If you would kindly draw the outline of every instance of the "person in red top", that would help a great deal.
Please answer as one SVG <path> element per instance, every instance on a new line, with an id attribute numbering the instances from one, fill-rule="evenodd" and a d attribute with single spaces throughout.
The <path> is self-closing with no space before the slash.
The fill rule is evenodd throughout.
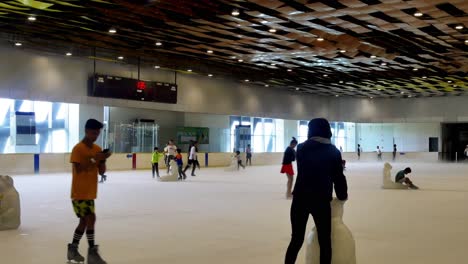
<path id="1" fill-rule="evenodd" d="M 75 231 L 72 243 L 68 245 L 67 259 L 70 261 L 84 262 L 84 258 L 78 251 L 79 242 L 85 232 L 88 240 L 89 246 L 87 261 L 88 264 L 107 264 L 101 257 L 98 252 L 98 247 L 94 241 L 94 229 L 96 219 L 94 201 L 97 196 L 98 174 L 104 174 L 106 170 L 105 160 L 112 154 L 107 150 L 103 151 L 98 145 L 94 144 L 100 134 L 103 124 L 95 119 L 88 119 L 85 125 L 85 135 L 82 141 L 73 148 L 70 159 L 72 166 L 72 177 L 71 195 L 72 203 L 75 213 L 79 219 L 79 223 Z"/>
<path id="2" fill-rule="evenodd" d="M 292 196 L 292 189 L 294 177 L 294 172 L 292 162 L 295 161 L 296 153 L 294 149 L 297 146 L 298 142 L 294 136 L 284 153 L 281 171 L 280 172 L 286 174 L 288 178 L 287 187 L 286 198 L 291 200 Z"/>

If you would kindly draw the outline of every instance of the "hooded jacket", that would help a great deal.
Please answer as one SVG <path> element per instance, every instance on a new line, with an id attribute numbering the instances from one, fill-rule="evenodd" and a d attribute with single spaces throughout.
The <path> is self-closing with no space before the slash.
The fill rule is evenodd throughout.
<path id="1" fill-rule="evenodd" d="M 294 198 L 302 198 L 311 199 L 319 201 L 331 201 L 333 196 L 333 186 L 338 200 L 346 200 L 348 196 L 347 191 L 347 182 L 343 172 L 342 159 L 340 151 L 332 144 L 323 142 L 331 138 L 331 131 L 329 123 L 326 119 L 320 118 L 309 121 L 309 139 L 303 143 L 298 145 L 296 158 L 297 162 L 298 174 L 293 193 Z M 318 139 L 326 139 L 324 140 L 316 140 Z"/>

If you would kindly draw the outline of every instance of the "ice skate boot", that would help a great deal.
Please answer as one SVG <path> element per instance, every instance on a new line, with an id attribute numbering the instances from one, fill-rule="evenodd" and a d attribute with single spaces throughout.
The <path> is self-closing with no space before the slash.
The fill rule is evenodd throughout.
<path id="1" fill-rule="evenodd" d="M 97 245 L 93 247 L 88 249 L 87 263 L 90 264 L 107 264 L 107 262 L 103 260 L 98 251 L 99 247 Z"/>
<path id="2" fill-rule="evenodd" d="M 85 259 L 84 258 L 78 251 L 78 245 L 74 244 L 68 244 L 67 258 L 70 263 L 71 261 L 76 262 L 83 263 Z"/>

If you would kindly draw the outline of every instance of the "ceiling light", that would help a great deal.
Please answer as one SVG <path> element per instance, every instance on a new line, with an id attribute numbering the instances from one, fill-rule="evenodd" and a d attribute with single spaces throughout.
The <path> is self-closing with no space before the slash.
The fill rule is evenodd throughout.
<path id="1" fill-rule="evenodd" d="M 248 79 L 246 79 L 245 82 L 250 82 L 250 80 Z"/>
<path id="2" fill-rule="evenodd" d="M 373 99 L 372 95 L 370 98 L 371 99 Z"/>
<path id="3" fill-rule="evenodd" d="M 66 52 L 66 56 L 72 56 L 72 53 L 68 52 L 67 54 Z"/>
<path id="4" fill-rule="evenodd" d="M 293 70 L 291 69 L 287 69 L 288 72 L 291 72 Z"/>
<path id="5" fill-rule="evenodd" d="M 455 27 L 457 30 L 460 30 L 464 28 L 464 26 L 463 25 L 459 25 Z"/>
<path id="6" fill-rule="evenodd" d="M 162 44 L 162 43 L 158 41 L 158 42 L 155 43 L 156 46 L 161 46 Z"/>
<path id="7" fill-rule="evenodd" d="M 159 69 L 161 67 L 157 65 L 153 67 L 156 69 Z"/>
<path id="8" fill-rule="evenodd" d="M 236 59 L 236 56 L 231 56 L 231 59 Z"/>
<path id="9" fill-rule="evenodd" d="M 401 93 L 402 94 L 404 94 L 403 90 Z"/>
<path id="10" fill-rule="evenodd" d="M 268 30 L 270 31 L 269 32 L 273 33 L 277 32 L 277 30 L 272 28 Z"/>
<path id="11" fill-rule="evenodd" d="M 208 77 L 213 77 L 213 74 L 208 74 Z"/>
<path id="12" fill-rule="evenodd" d="M 428 77 L 426 76 L 421 77 L 424 79 L 425 79 Z"/>
<path id="13" fill-rule="evenodd" d="M 260 22 L 263 24 L 267 24 L 269 22 L 265 20 L 264 20 Z"/>
<path id="14" fill-rule="evenodd" d="M 412 96 L 413 95 L 408 95 L 408 98 L 411 98 Z"/>
<path id="15" fill-rule="evenodd" d="M 271 63 L 271 66 L 276 66 L 276 64 L 275 63 Z"/>
<path id="16" fill-rule="evenodd" d="M 335 95 L 335 97 L 339 97 L 339 95 Z"/>
<path id="17" fill-rule="evenodd" d="M 413 68 L 413 71 L 418 71 L 418 68 Z"/>
<path id="18" fill-rule="evenodd" d="M 16 41 L 15 46 L 22 46 L 22 43 L 18 42 L 17 43 Z"/>
<path id="19" fill-rule="evenodd" d="M 114 28 L 110 28 L 112 29 L 109 29 L 109 33 L 114 34 L 118 31 Z"/>
<path id="20" fill-rule="evenodd" d="M 192 72 L 192 69 L 189 69 L 186 71 L 191 72 Z"/>
<path id="21" fill-rule="evenodd" d="M 450 81 L 449 79 L 448 83 L 452 83 L 451 79 Z"/>
<path id="22" fill-rule="evenodd" d="M 269 85 L 267 84 L 265 84 L 265 87 L 269 87 Z"/>
<path id="23" fill-rule="evenodd" d="M 380 66 L 386 66 L 388 64 L 384 62 L 380 64 L 382 65 Z"/>
<path id="24" fill-rule="evenodd" d="M 379 88 L 378 91 L 379 91 L 383 90 Z"/>
<path id="25" fill-rule="evenodd" d="M 324 41 L 324 38 L 320 38 L 322 37 L 318 38 L 317 37 L 317 41 Z"/>
<path id="26" fill-rule="evenodd" d="M 296 88 L 296 91 L 299 91 L 300 89 L 301 88 Z"/>
<path id="27" fill-rule="evenodd" d="M 345 82 L 343 81 L 339 81 L 340 84 L 341 82 L 341 84 Z"/>
<path id="28" fill-rule="evenodd" d="M 119 56 L 118 58 L 117 56 L 117 59 L 122 60 L 125 58 L 123 56 Z"/>
<path id="29" fill-rule="evenodd" d="M 417 12 L 413 14 L 415 15 L 413 16 L 419 17 L 423 16 L 423 13 L 419 12 Z"/>
<path id="30" fill-rule="evenodd" d="M 36 17 L 32 16 L 31 16 L 27 18 L 29 19 L 27 20 L 32 21 L 36 21 Z"/>
<path id="31" fill-rule="evenodd" d="M 238 16 L 240 14 L 239 10 L 235 9 L 234 9 L 231 14 L 234 16 Z"/>
<path id="32" fill-rule="evenodd" d="M 213 51 L 211 50 L 207 50 L 207 53 L 212 54 L 213 54 Z"/>
<path id="33" fill-rule="evenodd" d="M 239 59 L 238 62 L 243 62 L 243 59 Z"/>
<path id="34" fill-rule="evenodd" d="M 468 44 L 468 40 L 465 40 L 465 44 Z"/>
<path id="35" fill-rule="evenodd" d="M 340 50 L 341 53 L 345 53 L 347 51 L 345 50 Z"/>
<path id="36" fill-rule="evenodd" d="M 377 57 L 378 56 L 372 55 L 369 57 L 373 59 Z"/>
<path id="37" fill-rule="evenodd" d="M 324 74 L 323 77 L 328 77 L 328 75 L 326 74 Z"/>

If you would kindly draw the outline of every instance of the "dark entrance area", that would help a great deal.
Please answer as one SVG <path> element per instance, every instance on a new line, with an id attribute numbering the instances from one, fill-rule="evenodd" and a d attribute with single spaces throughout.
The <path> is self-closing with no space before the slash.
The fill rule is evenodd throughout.
<path id="1" fill-rule="evenodd" d="M 442 123 L 442 146 L 441 159 L 447 161 L 464 160 L 464 150 L 468 143 L 468 123 Z"/>

